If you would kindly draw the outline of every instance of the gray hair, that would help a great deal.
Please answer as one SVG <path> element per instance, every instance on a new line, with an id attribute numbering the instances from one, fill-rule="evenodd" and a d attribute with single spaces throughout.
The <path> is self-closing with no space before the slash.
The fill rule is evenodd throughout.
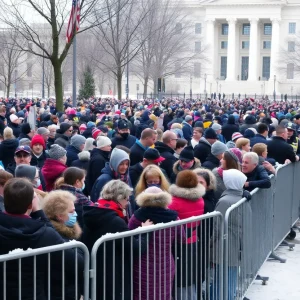
<path id="1" fill-rule="evenodd" d="M 258 155 L 254 152 L 248 152 L 243 155 L 243 159 L 245 158 L 249 158 L 251 162 L 252 163 L 257 165 L 259 161 L 259 159 Z"/>
<path id="2" fill-rule="evenodd" d="M 104 186 L 101 193 L 100 194 L 100 198 L 104 199 L 105 200 L 112 200 L 116 202 L 126 199 L 132 194 L 133 189 L 127 185 L 127 184 L 120 180 L 111 180 Z"/>

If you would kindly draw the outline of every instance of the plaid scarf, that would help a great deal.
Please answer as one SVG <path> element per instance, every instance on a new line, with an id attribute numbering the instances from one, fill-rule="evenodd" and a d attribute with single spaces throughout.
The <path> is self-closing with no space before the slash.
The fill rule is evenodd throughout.
<path id="1" fill-rule="evenodd" d="M 127 184 L 129 183 L 128 176 L 128 172 L 127 172 L 124 174 L 120 174 L 117 172 L 113 171 L 114 173 L 115 180 L 116 179 L 118 179 L 122 181 Z"/>
<path id="2" fill-rule="evenodd" d="M 123 209 L 120 206 L 120 205 L 115 202 L 111 200 L 109 200 L 99 199 L 96 203 L 98 204 L 94 206 L 100 207 L 98 208 L 110 209 L 114 211 L 118 214 L 118 216 L 124 219 L 125 217 L 123 213 Z"/>

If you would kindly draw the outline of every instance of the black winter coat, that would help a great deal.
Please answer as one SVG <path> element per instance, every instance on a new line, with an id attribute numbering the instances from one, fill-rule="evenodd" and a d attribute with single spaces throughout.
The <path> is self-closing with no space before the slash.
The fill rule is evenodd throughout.
<path id="1" fill-rule="evenodd" d="M 208 156 L 211 152 L 211 146 L 208 142 L 204 137 L 202 137 L 199 142 L 198 145 L 195 146 L 194 151 L 194 156 L 200 160 L 201 164 L 203 164 L 206 160 Z"/>
<path id="2" fill-rule="evenodd" d="M 72 167 L 76 167 L 84 170 L 87 172 L 89 167 L 89 162 L 90 162 L 87 158 L 87 160 L 80 159 L 80 158 L 78 159 L 73 161 L 71 164 Z"/>
<path id="3" fill-rule="evenodd" d="M 33 249 L 55 245 L 63 244 L 65 241 L 53 228 L 46 218 L 42 210 L 31 214 L 31 218 L 11 216 L 4 213 L 0 213 L 0 237 L 1 241 L 0 250 L 1 255 L 6 254 L 10 251 L 19 248 L 26 250 L 29 248 Z M 66 277 L 74 278 L 75 266 L 75 249 L 64 250 L 64 254 L 65 264 L 62 263 L 62 252 L 55 252 L 50 255 L 51 277 L 56 279 L 61 277 L 62 271 L 62 266 L 64 265 Z M 44 300 L 48 299 L 47 294 L 48 255 L 40 255 L 36 257 L 36 299 Z M 33 293 L 34 271 L 33 273 L 33 258 L 22 259 L 22 271 L 21 276 L 22 300 L 31 300 L 34 298 Z M 18 260 L 14 260 L 6 263 L 6 291 L 7 299 L 13 300 L 18 299 L 19 287 L 18 274 Z M 78 250 L 78 271 L 83 273 L 83 259 L 82 252 Z M 0 272 L 0 294 L 3 295 L 3 272 Z M 0 263 L 1 269 L 3 269 L 3 263 Z M 53 296 L 51 299 L 59 299 Z M 65 299 L 71 300 L 73 297 Z M 67 284 L 64 288 L 68 289 Z"/>
<path id="4" fill-rule="evenodd" d="M 139 256 L 139 243 L 141 246 L 141 255 L 146 251 L 146 235 L 141 235 L 140 242 L 134 237 L 132 238 L 118 239 L 114 242 L 106 242 L 99 247 L 97 254 L 97 299 L 113 299 L 117 300 L 126 299 L 131 299 L 131 271 L 133 267 L 134 260 Z M 94 244 L 98 239 L 107 233 L 111 233 L 124 232 L 129 230 L 125 220 L 120 217 L 114 210 L 88 206 L 83 206 L 83 216 L 84 226 L 83 230 L 82 241 L 88 248 L 90 252 Z M 104 277 L 106 285 L 105 294 L 104 296 L 103 281 Z M 114 286 L 115 297 L 113 297 L 113 282 Z M 121 293 L 123 289 L 125 293 Z"/>
<path id="5" fill-rule="evenodd" d="M 144 151 L 145 153 L 146 149 L 141 147 L 141 145 L 137 143 L 135 143 L 130 149 L 130 165 L 132 166 L 143 161 Z"/>
<path id="6" fill-rule="evenodd" d="M 161 142 L 156 142 L 155 144 L 155 148 L 159 151 L 160 155 L 166 159 L 160 164 L 160 167 L 166 171 L 168 178 L 171 178 L 173 171 L 173 166 L 177 160 L 177 159 L 174 155 L 174 150 L 165 144 Z"/>
<path id="7" fill-rule="evenodd" d="M 202 164 L 202 168 L 203 166 L 204 168 L 212 170 L 220 166 L 220 160 L 215 156 L 210 153 L 207 158 L 205 162 Z"/>
<path id="8" fill-rule="evenodd" d="M 267 141 L 268 154 L 268 158 L 272 158 L 276 161 L 281 164 L 284 164 L 286 159 L 288 159 L 292 162 L 295 162 L 296 160 L 295 154 L 292 146 L 287 143 L 283 138 L 274 136 L 272 139 Z"/>
<path id="9" fill-rule="evenodd" d="M 70 145 L 68 147 L 67 145 L 66 152 L 67 150 L 66 156 L 67 154 L 67 160 L 66 164 L 69 168 L 70 167 L 73 161 L 78 160 L 78 155 L 80 152 L 80 150 L 76 149 L 74 146 Z"/>
<path id="10" fill-rule="evenodd" d="M 228 124 L 228 123 L 222 126 L 222 134 L 224 137 L 226 141 L 226 142 L 231 141 L 232 137 L 232 135 L 234 132 L 238 132 L 239 130 L 239 126 L 235 124 Z"/>
<path id="11" fill-rule="evenodd" d="M 19 124 L 12 123 L 11 122 L 9 126 L 13 131 L 13 135 L 17 138 L 18 138 L 21 132 L 21 128 Z"/>
<path id="12" fill-rule="evenodd" d="M 54 143 L 57 144 L 65 149 L 66 149 L 68 145 L 69 147 L 70 142 L 68 137 L 62 134 L 57 133 L 55 137 L 55 139 Z"/>
<path id="13" fill-rule="evenodd" d="M 131 178 L 132 187 L 135 188 L 144 169 L 143 168 L 140 163 L 138 163 L 130 167 L 129 170 L 130 180 Z"/>
<path id="14" fill-rule="evenodd" d="M 35 166 L 36 166 L 41 169 L 43 166 L 47 158 L 49 158 L 49 156 L 44 150 L 41 156 L 37 158 L 33 153 L 32 155 L 32 159 L 31 157 L 30 165 Z"/>
<path id="15" fill-rule="evenodd" d="M 267 172 L 263 166 L 258 165 L 251 173 L 245 174 L 247 177 L 247 182 L 249 182 L 249 187 L 245 188 L 246 190 L 251 191 L 255 189 L 255 188 L 259 188 L 266 189 L 271 187 L 271 182 Z"/>
<path id="16" fill-rule="evenodd" d="M 112 149 L 116 147 L 117 145 L 121 145 L 127 147 L 129 149 L 133 146 L 136 141 L 136 137 L 129 135 L 128 138 L 124 139 L 116 134 L 114 138 L 112 140 L 112 146 L 111 144 Z"/>
<path id="17" fill-rule="evenodd" d="M 250 145 L 252 148 L 255 144 L 260 143 L 267 144 L 267 140 L 264 136 L 260 134 L 256 134 L 253 138 L 250 139 Z"/>
<path id="18" fill-rule="evenodd" d="M 19 143 L 18 139 L 6 139 L 8 140 L 4 140 L 0 145 L 0 162 L 1 160 L 3 164 L 5 169 L 7 168 L 8 164 L 16 162 L 14 160 L 14 155 L 15 151 L 19 144 Z"/>
<path id="19" fill-rule="evenodd" d="M 6 118 L 0 115 L 0 133 L 3 137 L 3 132 L 6 126 L 7 122 Z"/>

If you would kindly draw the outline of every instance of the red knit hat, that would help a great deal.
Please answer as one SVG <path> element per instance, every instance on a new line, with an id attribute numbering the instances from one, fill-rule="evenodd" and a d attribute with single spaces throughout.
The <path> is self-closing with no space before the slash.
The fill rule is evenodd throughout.
<path id="1" fill-rule="evenodd" d="M 92 131 L 92 136 L 95 140 L 101 132 L 101 130 L 97 128 L 94 128 Z"/>
<path id="2" fill-rule="evenodd" d="M 45 148 L 46 148 L 44 139 L 43 138 L 41 135 L 36 135 L 32 138 L 31 143 L 31 148 L 35 145 L 37 144 L 41 144 L 45 150 Z"/>

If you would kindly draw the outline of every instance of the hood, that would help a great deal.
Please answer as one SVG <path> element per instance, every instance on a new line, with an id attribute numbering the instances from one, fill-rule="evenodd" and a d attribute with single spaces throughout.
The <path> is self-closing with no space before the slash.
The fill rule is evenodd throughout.
<path id="1" fill-rule="evenodd" d="M 233 124 L 234 126 L 235 122 L 235 117 L 232 115 L 231 114 L 228 118 L 227 124 Z"/>
<path id="2" fill-rule="evenodd" d="M 42 169 L 42 173 L 44 177 L 45 177 L 49 180 L 54 180 L 62 174 L 67 167 L 67 166 L 62 163 L 58 161 L 53 159 L 47 158 Z"/>
<path id="3" fill-rule="evenodd" d="M 203 143 L 209 145 L 211 148 L 211 144 L 205 139 L 207 138 L 201 137 L 199 143 Z"/>
<path id="4" fill-rule="evenodd" d="M 111 153 L 110 160 L 110 166 L 111 166 L 113 170 L 117 172 L 119 166 L 123 161 L 128 160 L 130 163 L 130 159 L 128 154 L 123 150 L 116 148 L 115 147 Z"/>
<path id="5" fill-rule="evenodd" d="M 141 120 L 145 122 L 146 122 L 150 119 L 149 116 L 150 115 L 149 111 L 145 110 L 142 114 L 141 116 Z"/>
<path id="6" fill-rule="evenodd" d="M 159 207 L 164 208 L 168 206 L 171 202 L 171 196 L 170 194 L 166 192 L 154 193 L 147 193 L 143 192 L 137 196 L 136 203 L 141 207 Z"/>
<path id="7" fill-rule="evenodd" d="M 9 245 L 9 249 L 18 249 L 22 244 L 22 248 L 26 249 L 38 242 L 38 241 L 45 233 L 47 227 L 45 222 L 34 220 L 30 218 L 26 218 L 10 216 L 0 212 L 0 238 L 5 249 L 5 245 Z"/>
<path id="8" fill-rule="evenodd" d="M 68 137 L 65 135 L 60 133 L 56 133 L 55 138 L 55 139 L 60 138 L 65 139 L 63 140 L 69 141 L 69 137 Z"/>
<path id="9" fill-rule="evenodd" d="M 19 143 L 18 139 L 6 139 L 8 140 L 3 140 L 1 144 L 7 148 L 11 148 L 15 150 L 14 148 L 17 148 L 19 144 Z"/>
<path id="10" fill-rule="evenodd" d="M 223 173 L 223 181 L 226 188 L 226 189 L 237 190 L 242 190 L 247 179 L 246 175 L 245 175 L 240 171 L 235 169 L 231 169 L 229 170 L 224 170 Z"/>
<path id="11" fill-rule="evenodd" d="M 194 158 L 195 161 L 191 169 L 189 170 L 195 170 L 193 169 L 199 168 L 201 167 L 201 163 L 199 159 L 195 157 Z M 179 165 L 180 161 L 178 159 L 178 162 L 177 160 L 173 166 L 173 173 L 177 175 L 181 170 L 179 170 Z"/>
<path id="12" fill-rule="evenodd" d="M 169 189 L 169 193 L 173 196 L 177 197 L 182 198 L 193 201 L 196 201 L 202 197 L 205 193 L 205 187 L 204 189 L 203 185 L 197 184 L 199 185 L 195 188 L 189 188 L 191 189 L 185 188 L 180 188 L 174 184 L 172 185 L 171 185 Z"/>
<path id="13" fill-rule="evenodd" d="M 139 221 L 144 222 L 148 220 L 149 218 L 154 224 L 165 223 L 166 223 L 177 220 L 178 216 L 177 212 L 175 211 L 159 207 L 143 207 L 134 212 L 134 215 Z"/>
<path id="14" fill-rule="evenodd" d="M 76 224 L 72 227 L 69 227 L 67 226 L 63 223 L 58 222 L 54 220 L 50 220 L 51 223 L 55 229 L 59 234 L 65 238 L 72 240 L 74 239 L 78 240 L 80 237 L 82 233 L 82 231 L 78 223 L 74 223 Z"/>
<path id="15" fill-rule="evenodd" d="M 175 151 L 167 145 L 163 143 L 158 141 L 158 142 L 155 143 L 155 147 L 160 153 L 161 154 L 165 152 L 171 152 L 169 153 L 174 154 Z"/>
<path id="16" fill-rule="evenodd" d="M 111 168 L 109 163 L 108 161 L 105 165 L 105 166 L 101 171 L 101 175 L 103 174 L 107 174 L 111 177 L 114 178 L 113 170 Z M 129 168 L 128 169 L 129 171 Z"/>
<path id="17" fill-rule="evenodd" d="M 251 115 L 248 115 L 245 119 L 245 124 L 249 124 L 247 125 L 251 124 L 255 124 L 256 122 L 255 116 Z"/>

